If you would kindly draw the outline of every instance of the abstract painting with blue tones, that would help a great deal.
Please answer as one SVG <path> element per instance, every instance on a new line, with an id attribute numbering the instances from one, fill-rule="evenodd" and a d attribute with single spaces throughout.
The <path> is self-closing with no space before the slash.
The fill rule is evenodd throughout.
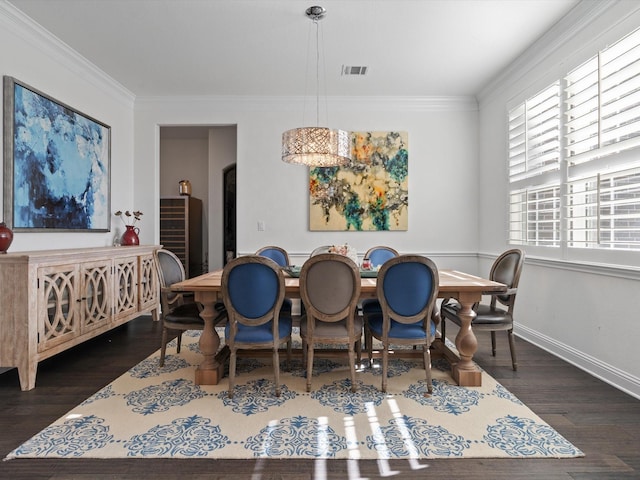
<path id="1" fill-rule="evenodd" d="M 383 132 L 351 132 L 351 162 L 344 166 L 311 168 L 309 179 L 310 209 L 310 231 L 386 231 L 393 230 L 408 231 L 408 132 L 390 131 Z"/>
<path id="2" fill-rule="evenodd" d="M 92 230 L 108 231 L 110 226 L 110 128 L 23 85 L 14 82 L 13 139 L 13 229 Z"/>

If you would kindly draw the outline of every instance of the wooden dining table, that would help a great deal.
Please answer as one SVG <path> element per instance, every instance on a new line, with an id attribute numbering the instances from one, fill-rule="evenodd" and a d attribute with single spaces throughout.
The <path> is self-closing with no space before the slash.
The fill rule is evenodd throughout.
<path id="1" fill-rule="evenodd" d="M 506 291 L 507 285 L 455 270 L 439 270 L 439 298 L 455 298 L 461 305 L 460 313 L 461 325 L 455 339 L 455 351 L 449 348 L 443 338 L 437 338 L 432 344 L 434 351 L 445 357 L 451 365 L 453 379 L 461 386 L 481 386 L 482 378 L 480 370 L 472 360 L 477 348 L 477 340 L 473 332 L 472 323 L 475 314 L 472 308 L 475 303 L 480 301 L 483 294 L 492 294 Z M 222 299 L 221 286 L 222 270 L 217 270 L 171 285 L 172 290 L 180 292 L 194 292 L 196 300 L 204 306 L 201 315 L 205 325 L 199 341 L 199 348 L 204 358 L 197 368 L 195 374 L 195 383 L 199 385 L 216 385 L 224 375 L 224 363 L 229 351 L 220 350 L 220 338 L 215 329 L 214 319 L 219 314 L 214 305 Z M 369 276 L 361 278 L 361 299 L 377 297 L 376 278 Z M 299 279 L 285 274 L 285 296 L 289 298 L 300 298 Z"/>

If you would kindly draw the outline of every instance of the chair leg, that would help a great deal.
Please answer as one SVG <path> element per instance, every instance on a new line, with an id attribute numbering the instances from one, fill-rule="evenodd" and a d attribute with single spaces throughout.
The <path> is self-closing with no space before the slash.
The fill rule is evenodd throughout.
<path id="1" fill-rule="evenodd" d="M 492 352 L 492 356 L 496 357 L 496 338 L 495 331 L 491 331 L 491 336 Z"/>
<path id="2" fill-rule="evenodd" d="M 279 365 L 279 345 L 276 344 L 274 347 L 273 352 L 274 378 L 275 376 L 275 394 L 278 398 L 281 395 L 280 378 L 279 374 L 280 372 Z"/>
<path id="3" fill-rule="evenodd" d="M 355 359 L 354 344 L 350 342 L 348 351 L 349 357 L 351 377 L 351 392 L 354 393 L 357 391 L 356 377 L 355 366 Z"/>
<path id="4" fill-rule="evenodd" d="M 430 349 L 429 345 L 424 344 L 423 347 L 423 353 L 425 368 L 427 384 L 428 392 L 430 395 L 433 391 L 432 379 L 431 368 L 431 358 Z"/>
<path id="5" fill-rule="evenodd" d="M 367 325 L 365 325 L 365 350 L 367 351 L 368 357 L 368 365 L 370 369 L 372 366 L 372 335 Z"/>
<path id="6" fill-rule="evenodd" d="M 302 337 L 301 339 L 302 343 L 303 364 L 303 369 L 307 369 L 308 355 L 306 338 Z"/>
<path id="7" fill-rule="evenodd" d="M 388 361 L 388 344 L 383 342 L 383 346 L 382 377 L 382 387 L 381 389 L 383 393 L 387 393 L 387 383 Z"/>
<path id="8" fill-rule="evenodd" d="M 443 344 L 445 343 L 446 333 L 446 325 L 445 316 L 443 315 L 441 315 L 441 339 Z"/>
<path id="9" fill-rule="evenodd" d="M 166 350 L 168 331 L 166 327 L 162 330 L 161 350 L 159 364 L 160 367 L 163 367 L 165 362 Z"/>
<path id="10" fill-rule="evenodd" d="M 287 371 L 291 371 L 292 365 L 292 341 L 290 338 L 287 343 Z"/>
<path id="11" fill-rule="evenodd" d="M 370 349 L 371 351 L 371 337 L 367 336 L 367 320 L 368 314 L 366 317 L 363 312 L 362 317 L 363 317 L 364 333 L 364 348 L 367 353 Z"/>
<path id="12" fill-rule="evenodd" d="M 182 331 L 179 331 L 178 335 L 176 341 L 177 339 L 177 348 L 176 352 L 179 353 L 180 353 L 181 349 L 181 345 Z"/>
<path id="13" fill-rule="evenodd" d="M 509 329 L 507 333 L 508 333 L 508 337 L 511 355 L 512 361 L 512 367 L 514 371 L 517 371 L 518 364 L 517 362 L 515 348 L 515 344 L 513 332 L 513 329 Z"/>
<path id="14" fill-rule="evenodd" d="M 307 347 L 307 373 L 306 388 L 307 392 L 311 392 L 311 388 L 313 369 L 313 361 L 314 353 L 313 342 L 308 342 Z"/>
<path id="15" fill-rule="evenodd" d="M 234 390 L 234 385 L 236 369 L 236 352 L 235 348 L 232 348 L 230 353 L 229 364 L 229 381 L 228 398 L 233 398 Z"/>
<path id="16" fill-rule="evenodd" d="M 357 340 L 356 341 L 356 360 L 358 365 L 362 364 L 361 363 L 362 355 L 362 342 L 361 338 Z"/>

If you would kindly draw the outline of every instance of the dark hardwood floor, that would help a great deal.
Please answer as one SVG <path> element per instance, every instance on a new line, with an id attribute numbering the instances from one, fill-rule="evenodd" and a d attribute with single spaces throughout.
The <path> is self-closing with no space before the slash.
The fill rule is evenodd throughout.
<path id="1" fill-rule="evenodd" d="M 76 459 L 54 460 L 45 459 L 31 460 L 18 459 L 0 462 L 0 478 L 15 479 L 218 479 L 298 479 L 413 478 L 483 480 L 487 479 L 594 480 L 640 479 L 640 401 L 615 389 L 536 347 L 517 339 L 519 372 L 511 371 L 506 335 L 498 335 L 498 357 L 491 357 L 489 335 L 480 333 L 476 359 L 479 364 L 541 417 L 586 454 L 585 458 L 536 460 L 449 459 L 422 461 L 416 466 L 407 461 L 391 461 L 387 473 L 377 461 L 313 460 L 147 460 L 143 459 L 97 460 Z M 37 388 L 28 392 L 20 391 L 16 369 L 0 374 L 0 455 L 3 459 L 9 452 L 160 347 L 160 327 L 148 317 L 141 317 L 130 323 L 41 363 L 38 369 Z M 455 326 L 446 325 L 451 339 L 455 333 Z"/>

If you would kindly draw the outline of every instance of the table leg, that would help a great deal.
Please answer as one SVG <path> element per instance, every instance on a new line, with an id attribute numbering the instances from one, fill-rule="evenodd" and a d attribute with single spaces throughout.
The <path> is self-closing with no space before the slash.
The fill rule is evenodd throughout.
<path id="1" fill-rule="evenodd" d="M 481 386 L 481 372 L 472 360 L 474 354 L 477 350 L 477 340 L 471 326 L 472 322 L 475 317 L 475 313 L 472 308 L 476 300 L 475 297 L 460 295 L 458 301 L 461 306 L 458 315 L 461 321 L 461 325 L 455 340 L 455 344 L 459 354 L 460 360 L 452 366 L 453 377 L 460 386 Z"/>
<path id="2" fill-rule="evenodd" d="M 200 365 L 197 368 L 195 374 L 195 383 L 198 385 L 213 385 L 218 384 L 220 380 L 224 375 L 224 363 L 220 361 L 216 355 L 220 345 L 220 339 L 215 329 L 214 320 L 218 313 L 214 308 L 217 298 L 216 292 L 196 292 L 195 299 L 202 304 L 204 308 L 200 315 L 203 319 L 205 324 L 199 342 L 199 348 L 204 358 Z"/>

